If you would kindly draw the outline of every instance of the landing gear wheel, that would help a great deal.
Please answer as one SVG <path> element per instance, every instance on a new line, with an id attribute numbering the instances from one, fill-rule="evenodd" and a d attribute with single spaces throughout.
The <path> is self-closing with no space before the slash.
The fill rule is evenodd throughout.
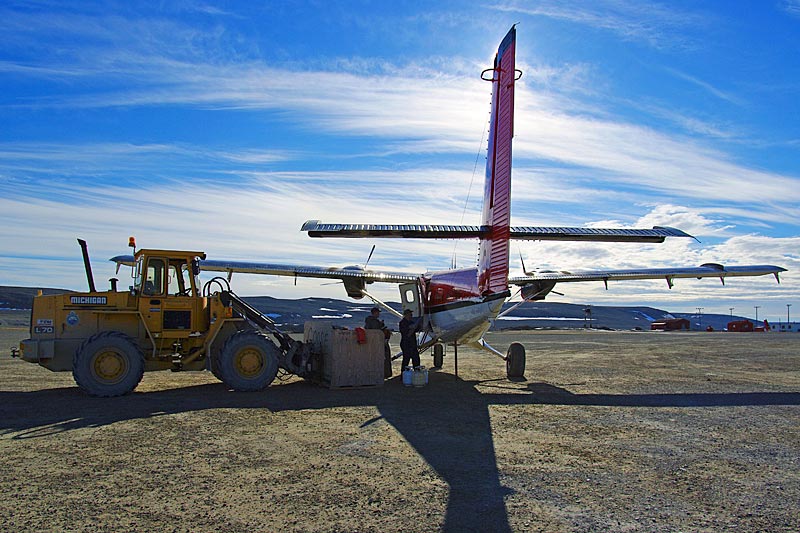
<path id="1" fill-rule="evenodd" d="M 241 331 L 232 335 L 225 343 L 221 351 L 217 365 L 219 376 L 222 381 L 231 388 L 238 391 L 259 391 L 269 386 L 276 376 L 278 368 L 279 349 L 263 335 L 254 331 Z"/>
<path id="2" fill-rule="evenodd" d="M 507 353 L 506 362 L 507 378 L 516 378 L 523 377 L 525 371 L 526 361 L 525 349 L 523 345 L 515 342 L 510 345 Z"/>
<path id="3" fill-rule="evenodd" d="M 433 348 L 433 368 L 439 369 L 443 367 L 444 347 L 442 344 L 435 344 Z"/>
<path id="4" fill-rule="evenodd" d="M 120 396 L 130 393 L 141 381 L 144 370 L 144 356 L 132 338 L 120 332 L 106 331 L 89 337 L 78 348 L 73 358 L 73 376 L 77 384 L 91 396 L 104 397 Z"/>

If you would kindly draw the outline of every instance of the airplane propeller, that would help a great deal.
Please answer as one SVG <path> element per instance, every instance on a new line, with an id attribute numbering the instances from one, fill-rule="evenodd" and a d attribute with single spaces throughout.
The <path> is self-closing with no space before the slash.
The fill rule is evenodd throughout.
<path id="1" fill-rule="evenodd" d="M 376 245 L 373 245 L 371 250 L 365 263 L 363 268 L 364 268 L 365 271 L 367 268 L 367 266 L 376 248 Z"/>
<path id="2" fill-rule="evenodd" d="M 518 247 L 518 251 L 522 268 L 524 274 L 525 273 L 527 276 L 527 271 L 525 266 L 523 256 L 521 251 L 521 247 Z"/>
<path id="3" fill-rule="evenodd" d="M 503 311 L 495 317 L 495 320 L 508 315 L 523 304 L 534 300 L 530 297 L 523 297 L 522 300 L 516 303 L 509 308 Z M 526 268 L 520 246 L 518 248 L 518 252 L 523 272 L 527 275 L 530 275 Z M 514 295 L 508 300 L 511 300 L 522 293 L 524 287 L 520 287 Z M 564 294 L 551 289 L 549 292 L 560 296 L 564 296 Z M 539 293 L 532 295 L 535 296 Z"/>
<path id="4" fill-rule="evenodd" d="M 369 262 L 370 262 L 371 258 L 373 255 L 377 245 L 373 245 L 365 263 L 364 262 L 363 270 L 366 270 Z M 321 283 L 320 286 L 327 286 L 339 284 L 344 283 L 343 279 L 338 281 L 325 283 Z"/>

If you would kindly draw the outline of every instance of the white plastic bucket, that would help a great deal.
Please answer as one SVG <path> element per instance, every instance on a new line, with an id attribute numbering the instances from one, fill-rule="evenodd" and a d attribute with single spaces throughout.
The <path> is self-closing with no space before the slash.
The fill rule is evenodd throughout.
<path id="1" fill-rule="evenodd" d="M 420 366 L 415 369 L 412 376 L 412 385 L 415 387 L 424 387 L 428 382 L 428 370 L 424 366 Z"/>
<path id="2" fill-rule="evenodd" d="M 409 387 L 413 385 L 413 376 L 415 373 L 410 367 L 403 370 L 402 373 L 402 381 L 403 385 Z"/>

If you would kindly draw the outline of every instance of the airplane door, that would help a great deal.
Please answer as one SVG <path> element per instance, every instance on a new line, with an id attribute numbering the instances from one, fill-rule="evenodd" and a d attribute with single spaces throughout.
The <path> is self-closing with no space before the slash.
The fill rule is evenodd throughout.
<path id="1" fill-rule="evenodd" d="M 415 283 L 407 283 L 399 285 L 401 300 L 402 310 L 410 309 L 415 317 L 422 316 L 423 312 L 422 303 L 420 296 L 419 284 Z"/>

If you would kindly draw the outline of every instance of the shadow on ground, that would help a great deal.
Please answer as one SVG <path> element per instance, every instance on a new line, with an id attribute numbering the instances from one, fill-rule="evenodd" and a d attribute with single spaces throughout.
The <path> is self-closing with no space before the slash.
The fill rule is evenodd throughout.
<path id="1" fill-rule="evenodd" d="M 0 392 L 0 434 L 15 439 L 33 439 L 82 428 L 100 427 L 121 421 L 212 409 L 265 409 L 275 412 L 354 406 L 375 406 L 382 416 L 364 422 L 363 427 L 383 418 L 397 430 L 448 484 L 450 492 L 444 526 L 445 531 L 483 530 L 510 531 L 504 500 L 510 491 L 500 484 L 489 416 L 489 405 L 568 405 L 646 407 L 694 407 L 800 405 L 800 393 L 762 392 L 733 393 L 643 394 L 574 394 L 565 389 L 542 383 L 495 381 L 460 381 L 445 373 L 431 373 L 431 387 L 411 389 L 402 386 L 398 377 L 388 381 L 383 388 L 352 390 L 330 390 L 300 381 L 277 385 L 261 393 L 231 393 L 221 384 L 210 384 L 153 392 L 136 392 L 124 397 L 103 399 L 89 398 L 76 387 L 49 389 L 30 392 Z"/>

